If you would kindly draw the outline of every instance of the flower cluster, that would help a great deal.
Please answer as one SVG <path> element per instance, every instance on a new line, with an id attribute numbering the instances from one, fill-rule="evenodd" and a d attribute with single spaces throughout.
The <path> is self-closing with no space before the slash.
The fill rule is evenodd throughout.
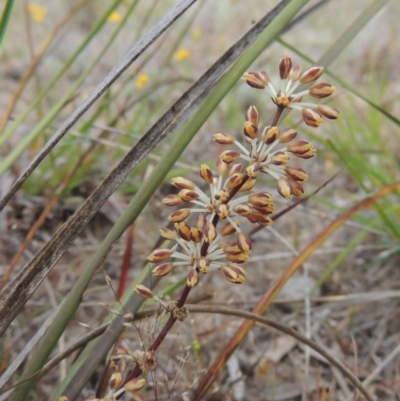
<path id="1" fill-rule="evenodd" d="M 176 320 L 183 321 L 188 315 L 184 305 L 190 290 L 199 282 L 200 275 L 218 269 L 225 279 L 232 283 L 241 284 L 246 281 L 246 271 L 243 266 L 248 261 L 252 248 L 250 238 L 239 228 L 239 219 L 243 218 L 254 224 L 268 227 L 272 222 L 271 215 L 274 211 L 272 194 L 253 191 L 259 173 L 265 173 L 276 179 L 278 193 L 287 199 L 303 196 L 304 190 L 301 183 L 309 177 L 302 168 L 287 165 L 291 157 L 310 159 L 316 154 L 316 150 L 311 143 L 305 140 L 296 140 L 297 132 L 293 129 L 280 129 L 277 124 L 285 108 L 300 110 L 307 125 L 317 127 L 323 122 L 323 117 L 337 119 L 340 113 L 333 107 L 302 102 L 302 98 L 307 95 L 317 98 L 323 98 L 332 94 L 335 87 L 326 83 L 319 83 L 295 93 L 299 86 L 311 83 L 318 79 L 323 71 L 323 67 L 313 67 L 302 74 L 299 66 L 293 66 L 290 58 L 284 55 L 279 64 L 280 85 L 277 91 L 266 72 L 246 73 L 243 79 L 252 87 L 266 90 L 278 108 L 270 125 L 261 128 L 259 114 L 255 106 L 250 106 L 246 113 L 243 129 L 247 148 L 228 132 L 220 132 L 214 135 L 214 140 L 221 145 L 235 145 L 239 150 L 224 150 L 218 158 L 215 174 L 206 163 L 200 166 L 200 176 L 205 183 L 198 185 L 182 176 L 172 179 L 173 186 L 178 189 L 178 193 L 167 195 L 162 202 L 168 206 L 181 208 L 171 213 L 169 217 L 171 228 L 162 228 L 159 235 L 175 244 L 170 248 L 157 248 L 146 259 L 156 265 L 152 270 L 154 276 L 165 276 L 177 267 L 183 266 L 188 268 L 186 285 L 179 300 L 165 305 L 151 290 L 140 284 L 135 289 L 136 293 L 145 298 L 152 298 L 160 302 L 170 314 L 168 321 L 147 352 L 129 355 L 123 350 L 114 359 L 115 365 L 121 369 L 111 377 L 110 387 L 117 390 L 112 396 L 118 398 L 126 391 L 136 392 L 146 381 L 137 377 L 153 368 L 155 363 L 154 354 Z M 127 356 L 137 364 L 123 381 L 122 372 Z"/>
<path id="2" fill-rule="evenodd" d="M 277 189 L 280 195 L 288 199 L 293 195 L 299 197 L 303 196 L 304 190 L 300 183 L 308 178 L 304 170 L 299 167 L 287 166 L 291 155 L 303 159 L 307 159 L 311 158 L 316 154 L 316 150 L 310 142 L 302 140 L 290 142 L 297 137 L 297 132 L 293 129 L 287 129 L 282 131 L 276 126 L 267 126 L 259 131 L 259 115 L 257 109 L 251 105 L 246 114 L 246 120 L 244 124 L 244 133 L 246 141 L 250 144 L 250 150 L 247 149 L 229 133 L 221 132 L 214 135 L 215 141 L 221 144 L 233 144 L 237 146 L 240 151 L 229 150 L 222 152 L 221 159 L 224 161 L 234 161 L 242 159 L 248 162 L 254 171 L 258 171 L 269 174 L 277 180 Z M 285 147 L 277 148 L 278 145 L 282 145 Z"/>
<path id="3" fill-rule="evenodd" d="M 175 266 L 184 265 L 188 267 L 187 286 L 192 287 L 199 282 L 199 273 L 206 273 L 211 270 L 219 269 L 227 280 L 234 283 L 244 283 L 246 272 L 240 264 L 247 262 L 251 249 L 250 239 L 240 230 L 237 217 L 245 217 L 250 222 L 266 226 L 272 223 L 270 215 L 274 212 L 273 199 L 269 193 L 265 192 L 248 193 L 243 196 L 235 197 L 238 192 L 248 192 L 253 189 L 259 172 L 266 173 L 276 179 L 278 193 L 287 199 L 303 196 L 304 190 L 301 183 L 309 177 L 302 168 L 287 165 L 291 156 L 303 159 L 313 158 L 317 151 L 310 142 L 303 140 L 294 141 L 298 133 L 293 128 L 281 130 L 277 125 L 282 109 L 288 108 L 301 110 L 304 120 L 308 125 L 318 127 L 323 121 L 323 116 L 332 119 L 339 117 L 339 112 L 332 107 L 301 102 L 304 95 L 310 95 L 315 98 L 324 98 L 333 93 L 335 87 L 326 83 L 315 84 L 308 89 L 295 93 L 296 89 L 301 85 L 310 83 L 318 79 L 323 71 L 323 67 L 314 67 L 301 74 L 300 66 L 293 66 L 290 57 L 284 56 L 279 62 L 280 89 L 276 91 L 266 72 L 254 73 L 246 73 L 243 78 L 250 86 L 267 91 L 278 108 L 273 124 L 260 128 L 259 113 L 254 105 L 247 110 L 243 129 L 248 149 L 229 133 L 221 132 L 214 135 L 214 140 L 220 144 L 227 145 L 234 144 L 239 150 L 226 150 L 219 156 L 215 175 L 206 163 L 200 167 L 200 175 L 208 187 L 206 192 L 193 182 L 183 177 L 175 177 L 171 183 L 180 190 L 178 194 L 170 194 L 163 199 L 163 203 L 169 206 L 179 206 L 190 202 L 194 207 L 184 207 L 173 212 L 168 218 L 174 225 L 175 231 L 165 228 L 160 230 L 161 236 L 177 243 L 170 249 L 157 249 L 149 255 L 148 261 L 159 264 L 152 270 L 153 275 L 164 276 L 171 272 Z M 190 226 L 185 222 L 194 214 L 198 214 L 194 224 Z M 226 220 L 225 225 L 218 232 L 217 225 L 219 220 Z M 226 237 L 236 234 L 236 241 L 228 242 Z M 237 163 L 240 159 L 245 163 Z"/>
<path id="4" fill-rule="evenodd" d="M 265 89 L 270 96 L 273 102 L 280 108 L 288 108 L 301 111 L 306 124 L 313 127 L 317 127 L 323 123 L 323 117 L 330 119 L 335 119 L 339 117 L 339 111 L 333 107 L 311 103 L 301 102 L 304 96 L 309 95 L 318 99 L 330 96 L 334 92 L 335 87 L 327 83 L 319 83 L 312 86 L 297 93 L 294 93 L 299 86 L 309 84 L 317 80 L 323 73 L 323 67 L 317 66 L 313 67 L 302 73 L 299 65 L 293 65 L 290 57 L 285 56 L 280 60 L 279 67 L 280 82 L 278 91 L 272 84 L 269 75 L 264 71 L 257 73 L 249 72 L 244 75 L 244 80 L 252 87 L 259 89 Z"/>

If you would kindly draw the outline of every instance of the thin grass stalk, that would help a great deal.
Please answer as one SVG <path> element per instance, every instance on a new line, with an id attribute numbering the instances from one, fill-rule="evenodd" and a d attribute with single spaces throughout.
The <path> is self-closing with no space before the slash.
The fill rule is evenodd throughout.
<path id="1" fill-rule="evenodd" d="M 361 210 L 369 207 L 379 199 L 386 196 L 400 188 L 400 183 L 383 188 L 376 194 L 365 199 L 340 216 L 326 227 L 309 245 L 305 247 L 282 274 L 272 285 L 255 307 L 252 312 L 256 314 L 261 315 L 272 302 L 284 285 L 298 270 L 305 261 L 311 256 L 312 252 L 316 249 L 340 227 L 355 214 Z M 245 321 L 234 334 L 227 345 L 219 355 L 207 372 L 201 379 L 191 398 L 191 401 L 201 401 L 210 387 L 225 365 L 232 354 L 242 342 L 254 325 L 254 321 Z"/>

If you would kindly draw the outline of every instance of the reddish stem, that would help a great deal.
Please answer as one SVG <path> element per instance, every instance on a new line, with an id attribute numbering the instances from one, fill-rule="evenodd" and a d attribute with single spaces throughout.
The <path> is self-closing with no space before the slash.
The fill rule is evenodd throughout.
<path id="1" fill-rule="evenodd" d="M 118 287 L 117 294 L 117 298 L 120 299 L 125 291 L 128 275 L 130 264 L 134 234 L 133 236 L 134 230 L 134 225 L 132 224 L 129 228 L 127 233 L 126 246 L 122 264 L 121 269 L 121 274 Z"/>
<path id="2" fill-rule="evenodd" d="M 284 107 L 282 106 L 277 106 L 277 110 L 273 120 L 271 126 L 277 126 L 278 124 L 279 119 L 281 116 L 284 109 Z"/>

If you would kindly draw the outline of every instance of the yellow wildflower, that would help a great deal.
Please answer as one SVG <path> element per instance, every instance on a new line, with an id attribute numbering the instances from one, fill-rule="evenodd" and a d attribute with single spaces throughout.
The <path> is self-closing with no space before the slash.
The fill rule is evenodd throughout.
<path id="1" fill-rule="evenodd" d="M 141 88 L 142 87 L 148 82 L 149 78 L 146 74 L 143 73 L 139 75 L 136 81 L 135 85 L 137 88 Z"/>
<path id="2" fill-rule="evenodd" d="M 114 11 L 109 15 L 108 20 L 109 22 L 113 23 L 117 23 L 122 20 L 122 16 L 121 13 L 117 12 L 118 11 Z"/>
<path id="3" fill-rule="evenodd" d="M 186 49 L 182 49 L 184 48 L 180 49 L 175 53 L 174 59 L 179 62 L 181 62 L 190 57 L 190 52 Z"/>
<path id="4" fill-rule="evenodd" d="M 33 20 L 39 23 L 42 23 L 45 19 L 47 12 L 47 8 L 43 6 L 35 4 L 31 3 L 33 4 L 28 4 L 28 11 L 31 16 Z"/>

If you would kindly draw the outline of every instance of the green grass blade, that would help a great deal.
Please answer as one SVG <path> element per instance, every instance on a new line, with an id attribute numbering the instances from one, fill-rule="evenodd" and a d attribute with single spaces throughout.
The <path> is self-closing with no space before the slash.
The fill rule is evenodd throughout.
<path id="1" fill-rule="evenodd" d="M 7 0 L 6 4 L 5 4 L 2 17 L 0 23 L 0 44 L 2 43 L 8 24 L 12 11 L 14 4 L 14 0 Z"/>

